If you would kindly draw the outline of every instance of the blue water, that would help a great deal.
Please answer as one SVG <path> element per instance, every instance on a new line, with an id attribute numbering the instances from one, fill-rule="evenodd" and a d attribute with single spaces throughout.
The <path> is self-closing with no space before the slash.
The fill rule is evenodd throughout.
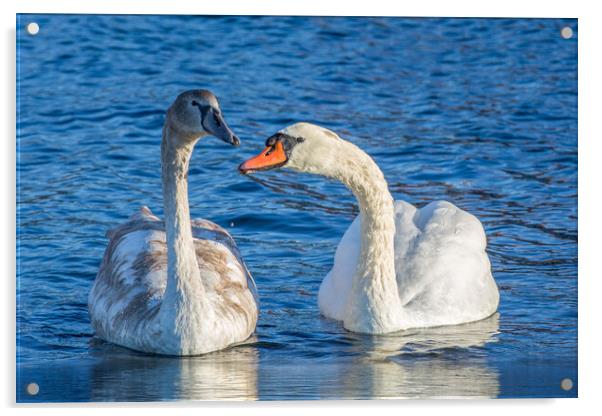
<path id="1" fill-rule="evenodd" d="M 576 397 L 577 391 L 577 21 L 573 19 L 460 19 L 20 15 L 17 23 L 18 159 L 17 401 L 118 401 L 201 399 L 314 399 L 464 396 L 495 397 Z M 366 150 L 382 168 L 394 197 L 421 206 L 432 200 L 447 199 L 481 218 L 488 237 L 488 251 L 501 295 L 499 314 L 479 323 L 375 337 L 348 333 L 338 324 L 320 317 L 316 302 L 319 283 L 331 266 L 336 244 L 358 211 L 354 198 L 342 185 L 323 178 L 279 170 L 244 178 L 235 171 L 238 164 L 261 149 L 266 137 L 300 119 L 327 126 Z M 162 216 L 159 147 L 164 111 L 179 92 L 192 88 L 209 88 L 218 95 L 227 122 L 244 142 L 236 150 L 211 137 L 196 147 L 189 177 L 192 214 L 212 220 L 231 231 L 256 281 L 262 304 L 256 333 L 245 345 L 200 357 L 182 359 L 148 356 L 94 339 L 87 312 L 87 296 L 106 246 L 105 231 L 126 219 L 143 204 Z M 23 27 L 33 20 L 42 28 L 36 37 L 27 36 Z M 24 387 L 32 381 L 40 385 L 39 395 L 27 396 Z M 564 377 L 575 382 L 570 392 L 559 388 Z M 571 40 L 559 35 L 565 25 L 574 30 Z"/>

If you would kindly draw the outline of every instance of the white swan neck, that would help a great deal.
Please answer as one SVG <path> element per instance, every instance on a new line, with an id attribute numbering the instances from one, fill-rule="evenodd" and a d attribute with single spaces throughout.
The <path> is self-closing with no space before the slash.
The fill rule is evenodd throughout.
<path id="1" fill-rule="evenodd" d="M 163 137 L 161 149 L 162 163 L 162 178 L 165 220 L 168 254 L 168 273 L 164 304 L 169 304 L 175 310 L 189 304 L 188 300 L 193 296 L 203 295 L 204 291 L 197 262 L 191 225 L 188 197 L 188 187 L 187 178 L 190 158 L 194 147 L 195 141 L 190 142 L 180 139 L 167 123 L 163 130 Z M 193 303 L 197 303 L 202 299 L 196 298 Z"/>
<path id="2" fill-rule="evenodd" d="M 383 333 L 398 329 L 398 323 L 401 317 L 401 303 L 399 298 L 395 271 L 394 248 L 395 229 L 393 200 L 383 174 L 372 158 L 352 143 L 343 142 L 336 177 L 352 191 L 359 204 L 361 220 L 361 243 L 360 255 L 352 286 L 352 291 L 347 308 L 345 328 L 358 332 Z"/>

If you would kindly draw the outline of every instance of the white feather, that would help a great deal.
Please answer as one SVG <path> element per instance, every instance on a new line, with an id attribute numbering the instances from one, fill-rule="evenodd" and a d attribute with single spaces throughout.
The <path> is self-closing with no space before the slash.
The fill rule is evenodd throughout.
<path id="1" fill-rule="evenodd" d="M 373 333 L 385 333 L 410 328 L 460 324 L 484 319 L 496 312 L 499 301 L 499 292 L 492 274 L 486 247 L 486 237 L 480 221 L 472 215 L 445 201 L 432 202 L 419 210 L 404 201 L 393 201 L 382 173 L 374 161 L 356 146 L 343 140 L 331 131 L 306 123 L 299 123 L 282 130 L 285 134 L 306 139 L 294 146 L 285 167 L 335 178 L 345 184 L 356 195 L 360 208 L 360 214 L 346 231 L 336 250 L 333 267 L 321 283 L 318 299 L 320 311 L 324 316 L 341 321 L 347 329 L 358 332 Z"/>

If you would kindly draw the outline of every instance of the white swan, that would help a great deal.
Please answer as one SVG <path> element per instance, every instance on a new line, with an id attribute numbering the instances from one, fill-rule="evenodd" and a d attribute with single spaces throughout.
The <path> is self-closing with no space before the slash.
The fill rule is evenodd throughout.
<path id="1" fill-rule="evenodd" d="M 499 300 L 499 293 L 491 272 L 490 264 L 486 251 L 486 239 L 482 225 L 477 218 L 448 202 L 433 202 L 419 210 L 404 201 L 393 201 L 382 173 L 373 160 L 355 145 L 342 139 L 331 131 L 308 123 L 299 123 L 288 127 L 267 140 L 264 152 L 240 165 L 239 170 L 243 173 L 281 167 L 322 175 L 339 180 L 351 190 L 359 202 L 360 214 L 345 233 L 336 251 L 333 267 L 321 284 L 319 294 L 319 307 L 323 315 L 343 322 L 345 328 L 351 331 L 365 333 L 387 333 L 409 328 L 459 324 L 483 319 L 495 313 Z"/>
<path id="2" fill-rule="evenodd" d="M 195 144 L 202 136 L 213 135 L 237 147 L 239 140 L 223 121 L 216 97 L 207 90 L 193 90 L 181 93 L 167 111 L 161 148 L 165 224 L 144 207 L 127 222 L 107 233 L 110 240 L 88 300 L 89 314 L 97 336 L 107 341 L 144 352 L 172 355 L 194 355 L 222 349 L 249 337 L 254 330 L 258 316 L 255 286 L 231 237 L 223 228 L 207 220 L 190 221 L 187 178 L 189 162 Z"/>

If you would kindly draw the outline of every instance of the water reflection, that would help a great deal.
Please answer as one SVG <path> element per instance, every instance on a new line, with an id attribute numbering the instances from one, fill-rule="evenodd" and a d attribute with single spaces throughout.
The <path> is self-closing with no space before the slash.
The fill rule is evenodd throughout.
<path id="1" fill-rule="evenodd" d="M 458 326 L 416 330 L 385 336 L 366 336 L 351 334 L 347 358 L 335 360 L 308 359 L 299 361 L 262 362 L 259 368 L 260 394 L 261 399 L 321 399 L 439 397 L 459 396 L 478 397 L 497 397 L 500 392 L 498 372 L 490 367 L 478 347 L 494 341 L 499 329 L 499 314 L 482 321 Z"/>
<path id="2" fill-rule="evenodd" d="M 202 356 L 181 358 L 144 355 L 126 351 L 120 354 L 102 352 L 100 360 L 90 368 L 91 401 L 120 401 L 199 400 L 258 400 L 257 378 L 258 350 L 251 344 L 247 344 Z"/>
<path id="3" fill-rule="evenodd" d="M 22 402 L 85 401 L 147 401 L 180 400 L 258 400 L 258 350 L 253 344 L 257 341 L 253 336 L 247 343 L 222 351 L 201 356 L 180 358 L 148 355 L 139 353 L 93 339 L 90 346 L 90 353 L 79 357 L 53 361 L 48 365 L 41 367 L 37 365 L 22 365 L 17 368 L 17 400 Z M 26 393 L 27 384 L 36 382 L 40 386 L 39 394 L 31 396 Z"/>
<path id="4" fill-rule="evenodd" d="M 348 399 L 466 396 L 471 397 L 496 397 L 500 393 L 498 372 L 489 366 L 481 347 L 494 340 L 500 326 L 497 314 L 483 321 L 459 326 L 414 330 L 386 336 L 367 336 L 343 332 L 321 341 L 326 349 L 338 348 L 337 357 L 330 354 L 300 357 L 293 354 L 297 345 L 269 345 L 253 337 L 246 344 L 203 356 L 182 358 L 156 356 L 141 354 L 96 340 L 92 342 L 90 354 L 79 359 L 60 360 L 43 369 L 20 366 L 17 376 L 19 401 L 114 401 L 211 400 Z M 40 394 L 32 397 L 25 394 L 26 385 L 33 380 L 40 385 Z"/>

